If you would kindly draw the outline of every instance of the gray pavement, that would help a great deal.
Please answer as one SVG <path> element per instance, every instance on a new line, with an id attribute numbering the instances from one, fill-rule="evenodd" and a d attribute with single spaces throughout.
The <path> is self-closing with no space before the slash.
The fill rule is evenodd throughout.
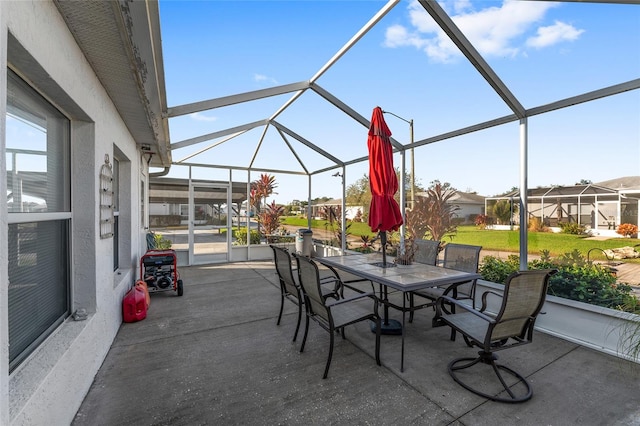
<path id="1" fill-rule="evenodd" d="M 407 326 L 405 372 L 400 372 L 400 336 L 382 336 L 382 367 L 377 366 L 373 358 L 374 337 L 366 323 L 348 327 L 346 340 L 337 337 L 329 379 L 321 380 L 328 347 L 328 334 L 312 322 L 304 354 L 299 352 L 300 335 L 297 343 L 291 343 L 296 317 L 296 306 L 287 301 L 281 326 L 276 325 L 280 299 L 272 262 L 248 262 L 180 268 L 186 289 L 183 298 L 170 293 L 153 294 L 147 319 L 137 323 L 123 324 L 72 425 L 243 425 L 351 424 L 393 425 L 404 424 L 439 425 L 640 425 L 640 366 L 537 332 L 532 344 L 502 352 L 499 360 L 527 376 L 533 386 L 534 398 L 522 404 L 505 404 L 488 401 L 467 391 L 455 383 L 447 373 L 447 364 L 452 358 L 475 355 L 476 349 L 467 348 L 461 339 L 451 343 L 447 329 L 430 327 L 433 311 L 426 309 L 417 312 L 414 323 Z"/>

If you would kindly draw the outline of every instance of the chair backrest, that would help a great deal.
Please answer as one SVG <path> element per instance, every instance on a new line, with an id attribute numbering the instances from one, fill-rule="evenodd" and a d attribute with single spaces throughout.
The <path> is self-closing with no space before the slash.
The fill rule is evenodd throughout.
<path id="1" fill-rule="evenodd" d="M 545 300 L 550 277 L 557 271 L 553 270 L 529 270 L 512 273 L 507 279 L 505 286 L 502 304 L 493 324 L 489 329 L 490 341 L 494 341 L 512 337 L 516 337 L 531 341 L 535 320 L 543 305 Z"/>
<path id="2" fill-rule="evenodd" d="M 296 296 L 298 295 L 297 285 L 292 270 L 292 261 L 289 251 L 281 247 L 270 245 L 274 253 L 274 262 L 281 284 L 286 292 Z"/>
<path id="3" fill-rule="evenodd" d="M 299 280 L 307 302 L 307 308 L 311 313 L 319 316 L 328 322 L 330 321 L 330 312 L 326 305 L 322 294 L 318 267 L 314 261 L 304 256 L 293 254 L 296 260 Z"/>
<path id="4" fill-rule="evenodd" d="M 478 269 L 481 246 L 470 245 L 451 243 L 445 244 L 443 267 L 465 272 L 476 273 Z M 457 287 L 458 294 L 462 294 L 466 296 L 472 296 L 473 290 L 473 281 L 468 282 Z"/>
<path id="5" fill-rule="evenodd" d="M 438 258 L 440 241 L 419 239 L 414 241 L 415 246 L 416 245 L 417 249 L 414 256 L 414 260 L 419 263 L 431 265 L 436 265 Z"/>

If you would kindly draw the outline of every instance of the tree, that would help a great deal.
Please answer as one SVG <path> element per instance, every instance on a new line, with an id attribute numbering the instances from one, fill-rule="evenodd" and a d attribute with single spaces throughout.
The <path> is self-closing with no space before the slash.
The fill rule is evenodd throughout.
<path id="1" fill-rule="evenodd" d="M 512 219 L 513 214 L 516 214 L 518 210 L 517 204 L 514 203 L 510 200 L 498 200 L 493 207 L 493 217 L 494 215 L 500 224 L 510 224 Z"/>
<path id="2" fill-rule="evenodd" d="M 367 174 L 364 174 L 361 178 L 357 180 L 352 184 L 348 185 L 346 189 L 346 203 L 350 205 L 361 206 L 365 209 L 367 213 L 371 202 L 371 193 L 370 189 L 369 178 Z"/>
<path id="3" fill-rule="evenodd" d="M 590 180 L 586 179 L 581 179 L 580 181 L 575 184 L 576 185 L 588 185 L 594 183 Z"/>
<path id="4" fill-rule="evenodd" d="M 431 186 L 426 192 L 426 196 L 418 196 L 415 201 L 414 208 L 407 211 L 406 216 L 406 227 L 411 239 L 421 239 L 428 235 L 432 240 L 441 241 L 447 235 L 454 235 L 457 231 L 457 226 L 454 220 L 457 216 L 456 213 L 460 208 L 456 205 L 449 203 L 450 199 L 455 195 L 455 190 L 448 183 L 442 184 L 438 181 L 434 181 Z"/>
<path id="5" fill-rule="evenodd" d="M 454 187 L 448 182 L 442 183 L 437 179 L 430 182 L 429 190 L 430 189 L 434 189 L 438 184 L 443 192 L 448 191 L 452 191 L 454 192 L 458 190 Z"/>
<path id="6" fill-rule="evenodd" d="M 371 197 L 370 183 L 368 174 L 364 174 L 361 178 L 357 180 L 352 184 L 347 186 L 346 191 L 346 204 L 354 206 L 361 206 L 365 209 L 363 214 L 368 217 L 368 212 L 371 201 Z M 404 184 L 406 189 L 406 193 L 409 194 L 410 188 L 410 175 L 405 172 Z M 419 192 L 424 190 L 417 182 L 414 189 Z M 398 178 L 398 182 L 401 182 L 399 169 L 396 167 L 396 177 Z M 399 202 L 399 190 L 395 195 L 395 199 Z"/>

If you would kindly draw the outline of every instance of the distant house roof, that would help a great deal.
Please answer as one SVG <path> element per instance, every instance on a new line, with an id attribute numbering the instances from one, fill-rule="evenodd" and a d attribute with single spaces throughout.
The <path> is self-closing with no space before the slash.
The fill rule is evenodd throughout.
<path id="1" fill-rule="evenodd" d="M 596 183 L 597 185 L 617 190 L 624 189 L 640 189 L 640 176 L 627 176 L 600 182 Z"/>
<path id="2" fill-rule="evenodd" d="M 332 199 L 325 201 L 321 201 L 313 202 L 312 205 L 317 206 L 325 206 L 338 205 L 342 205 L 342 200 L 340 199 Z"/>
<path id="3" fill-rule="evenodd" d="M 475 193 L 471 193 L 459 191 L 454 191 L 454 193 L 449 200 L 449 203 L 462 204 L 469 204 L 478 205 L 476 204 L 484 205 L 485 197 Z M 427 192 L 419 192 L 415 195 L 423 197 L 427 196 Z"/>
<path id="4" fill-rule="evenodd" d="M 470 193 L 466 192 L 456 191 L 454 195 L 451 197 L 450 202 L 454 202 L 458 204 L 484 204 L 485 197 L 477 194 L 478 193 Z"/>

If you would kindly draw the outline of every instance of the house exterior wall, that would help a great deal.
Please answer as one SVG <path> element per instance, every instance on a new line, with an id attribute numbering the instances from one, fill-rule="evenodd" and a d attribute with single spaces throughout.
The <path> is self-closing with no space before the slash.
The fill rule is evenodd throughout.
<path id="1" fill-rule="evenodd" d="M 145 182 L 146 169 L 136 144 L 53 3 L 48 1 L 21 1 L 17 2 L 0 2 L 0 88 L 0 151 L 6 150 L 6 103 L 7 67 L 13 63 L 16 41 L 26 54 L 17 71 L 26 75 L 38 66 L 51 81 L 45 82 L 30 78 L 30 83 L 71 119 L 71 192 L 72 206 L 70 264 L 71 288 L 71 312 L 83 308 L 89 313 L 87 320 L 75 321 L 69 316 L 25 361 L 9 374 L 8 299 L 8 246 L 7 237 L 9 217 L 6 196 L 0 197 L 0 314 L 0 425 L 70 424 L 106 355 L 122 321 L 121 299 L 136 278 L 136 265 L 144 246 L 140 208 L 141 182 Z M 99 173 L 107 154 L 112 161 L 115 153 L 120 161 L 120 269 L 113 271 L 113 238 L 100 239 L 98 203 Z M 0 175 L 7 176 L 5 160 L 0 163 Z M 7 191 L 4 177 L 0 182 L 0 191 Z M 67 104 L 74 104 L 73 112 L 65 108 Z M 24 63 L 32 63 L 35 67 L 24 67 Z M 66 95 L 64 100 L 57 95 L 61 92 Z"/>
<path id="2" fill-rule="evenodd" d="M 466 222 L 468 221 L 470 216 L 475 216 L 479 215 L 484 214 L 484 205 L 472 204 L 457 204 L 454 202 L 452 203 L 456 205 L 460 208 L 456 213 L 458 217 L 462 219 Z"/>

